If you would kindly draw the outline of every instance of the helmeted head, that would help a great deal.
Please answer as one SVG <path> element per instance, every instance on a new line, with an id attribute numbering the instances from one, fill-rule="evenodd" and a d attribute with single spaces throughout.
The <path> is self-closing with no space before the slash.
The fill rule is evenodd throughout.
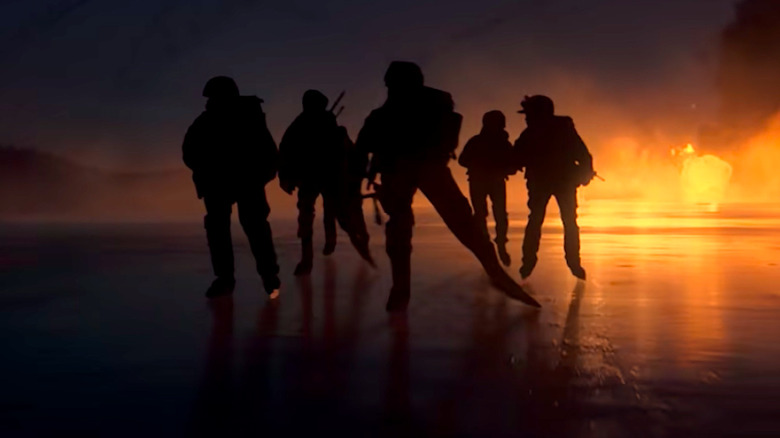
<path id="1" fill-rule="evenodd" d="M 526 115 L 526 120 L 531 119 L 537 119 L 546 118 L 554 116 L 554 105 L 552 99 L 543 95 L 536 95 L 532 96 L 525 96 L 524 100 L 521 102 L 522 110 L 518 111 L 518 112 Z"/>
<path id="2" fill-rule="evenodd" d="M 386 87 L 390 90 L 412 90 L 422 88 L 424 84 L 424 77 L 421 69 L 417 64 L 406 61 L 392 61 L 385 74 L 384 79 Z"/>
<path id="3" fill-rule="evenodd" d="M 305 92 L 302 99 L 303 110 L 307 112 L 312 111 L 325 111 L 327 107 L 329 100 L 324 94 L 317 90 L 310 89 Z"/>
<path id="4" fill-rule="evenodd" d="M 497 110 L 493 110 L 484 114 L 482 118 L 483 128 L 489 130 L 501 130 L 505 129 L 506 125 L 506 120 L 504 115 L 501 111 Z"/>
<path id="5" fill-rule="evenodd" d="M 239 97 L 239 90 L 236 83 L 232 78 L 225 76 L 217 76 L 210 79 L 206 84 L 203 91 L 203 96 L 209 98 L 235 97 Z"/>

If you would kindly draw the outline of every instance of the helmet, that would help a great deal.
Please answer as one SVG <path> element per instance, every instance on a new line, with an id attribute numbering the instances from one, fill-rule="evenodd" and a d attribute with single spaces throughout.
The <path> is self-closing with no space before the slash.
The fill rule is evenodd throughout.
<path id="1" fill-rule="evenodd" d="M 320 111 L 325 110 L 328 104 L 328 98 L 324 94 L 317 90 L 310 89 L 305 92 L 302 99 L 303 109 L 306 110 Z"/>
<path id="2" fill-rule="evenodd" d="M 423 73 L 418 65 L 414 63 L 406 61 L 393 61 L 388 68 L 384 77 L 385 85 L 389 88 L 415 88 L 422 87 L 424 83 Z"/>
<path id="3" fill-rule="evenodd" d="M 554 106 L 553 102 L 549 97 L 542 95 L 535 95 L 533 96 L 525 96 L 524 100 L 521 102 L 522 110 L 518 111 L 520 113 L 538 115 L 547 115 L 551 116 L 554 115 Z"/>
<path id="4" fill-rule="evenodd" d="M 493 128 L 504 129 L 506 126 L 506 120 L 504 115 L 501 111 L 497 110 L 493 110 L 484 114 L 482 120 L 483 126 Z"/>
<path id="5" fill-rule="evenodd" d="M 203 96 L 208 98 L 217 97 L 239 97 L 239 90 L 235 82 L 232 78 L 225 76 L 217 76 L 210 79 L 206 84 L 203 91 Z"/>

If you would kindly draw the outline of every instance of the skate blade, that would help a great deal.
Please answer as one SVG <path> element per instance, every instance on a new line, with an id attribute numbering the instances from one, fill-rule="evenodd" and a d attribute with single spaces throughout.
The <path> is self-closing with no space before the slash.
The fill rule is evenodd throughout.
<path id="1" fill-rule="evenodd" d="M 523 292 L 515 292 L 511 293 L 507 292 L 507 296 L 513 299 L 520 301 L 529 306 L 537 308 L 542 308 L 541 304 L 526 292 L 522 291 Z"/>
<path id="2" fill-rule="evenodd" d="M 519 301 L 527 305 L 537 308 L 542 308 L 541 304 L 524 290 L 521 286 L 516 284 L 508 285 L 502 285 L 493 283 L 494 285 L 505 293 L 505 295 L 512 299 Z"/>

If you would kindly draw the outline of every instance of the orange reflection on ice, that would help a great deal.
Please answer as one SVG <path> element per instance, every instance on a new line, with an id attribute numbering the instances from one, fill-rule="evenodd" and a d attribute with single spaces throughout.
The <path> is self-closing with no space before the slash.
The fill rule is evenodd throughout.
<path id="1" fill-rule="evenodd" d="M 580 209 L 580 222 L 582 230 L 582 257 L 595 283 L 602 288 L 605 302 L 616 315 L 633 315 L 621 321 L 621 331 L 632 340 L 625 346 L 643 357 L 659 357 L 683 365 L 692 372 L 708 375 L 701 364 L 716 363 L 734 348 L 733 326 L 745 324 L 728 311 L 744 300 L 760 298 L 770 306 L 774 303 L 764 290 L 780 254 L 775 237 L 780 229 L 780 207 L 775 204 L 723 204 L 718 212 L 708 212 L 705 206 L 687 204 L 609 201 L 585 201 Z"/>

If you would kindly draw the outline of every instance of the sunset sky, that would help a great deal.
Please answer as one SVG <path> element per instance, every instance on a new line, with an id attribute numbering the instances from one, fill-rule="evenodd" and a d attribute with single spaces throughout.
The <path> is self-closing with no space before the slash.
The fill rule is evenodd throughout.
<path id="1" fill-rule="evenodd" d="M 345 111 L 341 119 L 354 136 L 367 112 L 381 103 L 385 92 L 381 79 L 388 62 L 396 58 L 416 61 L 423 67 L 428 84 L 453 92 L 458 109 L 466 116 L 463 136 L 475 133 L 482 113 L 495 108 L 507 112 L 511 137 L 516 138 L 523 121 L 515 112 L 523 94 L 546 93 L 553 97 L 561 111 L 575 117 L 583 134 L 592 136 L 614 123 L 604 118 L 613 113 L 643 129 L 656 129 L 653 120 L 683 117 L 684 123 L 700 121 L 715 106 L 712 79 L 720 30 L 733 18 L 733 0 L 665 0 L 437 1 L 422 0 L 378 1 L 286 1 L 282 2 L 189 0 L 92 1 L 88 0 L 8 0 L 0 3 L 0 134 L 0 143 L 40 148 L 106 167 L 179 167 L 180 145 L 184 131 L 203 106 L 202 85 L 212 75 L 225 74 L 235 77 L 243 94 L 256 94 L 265 99 L 270 127 L 277 140 L 300 108 L 300 96 L 307 88 L 318 88 L 333 97 L 346 88 Z"/>

